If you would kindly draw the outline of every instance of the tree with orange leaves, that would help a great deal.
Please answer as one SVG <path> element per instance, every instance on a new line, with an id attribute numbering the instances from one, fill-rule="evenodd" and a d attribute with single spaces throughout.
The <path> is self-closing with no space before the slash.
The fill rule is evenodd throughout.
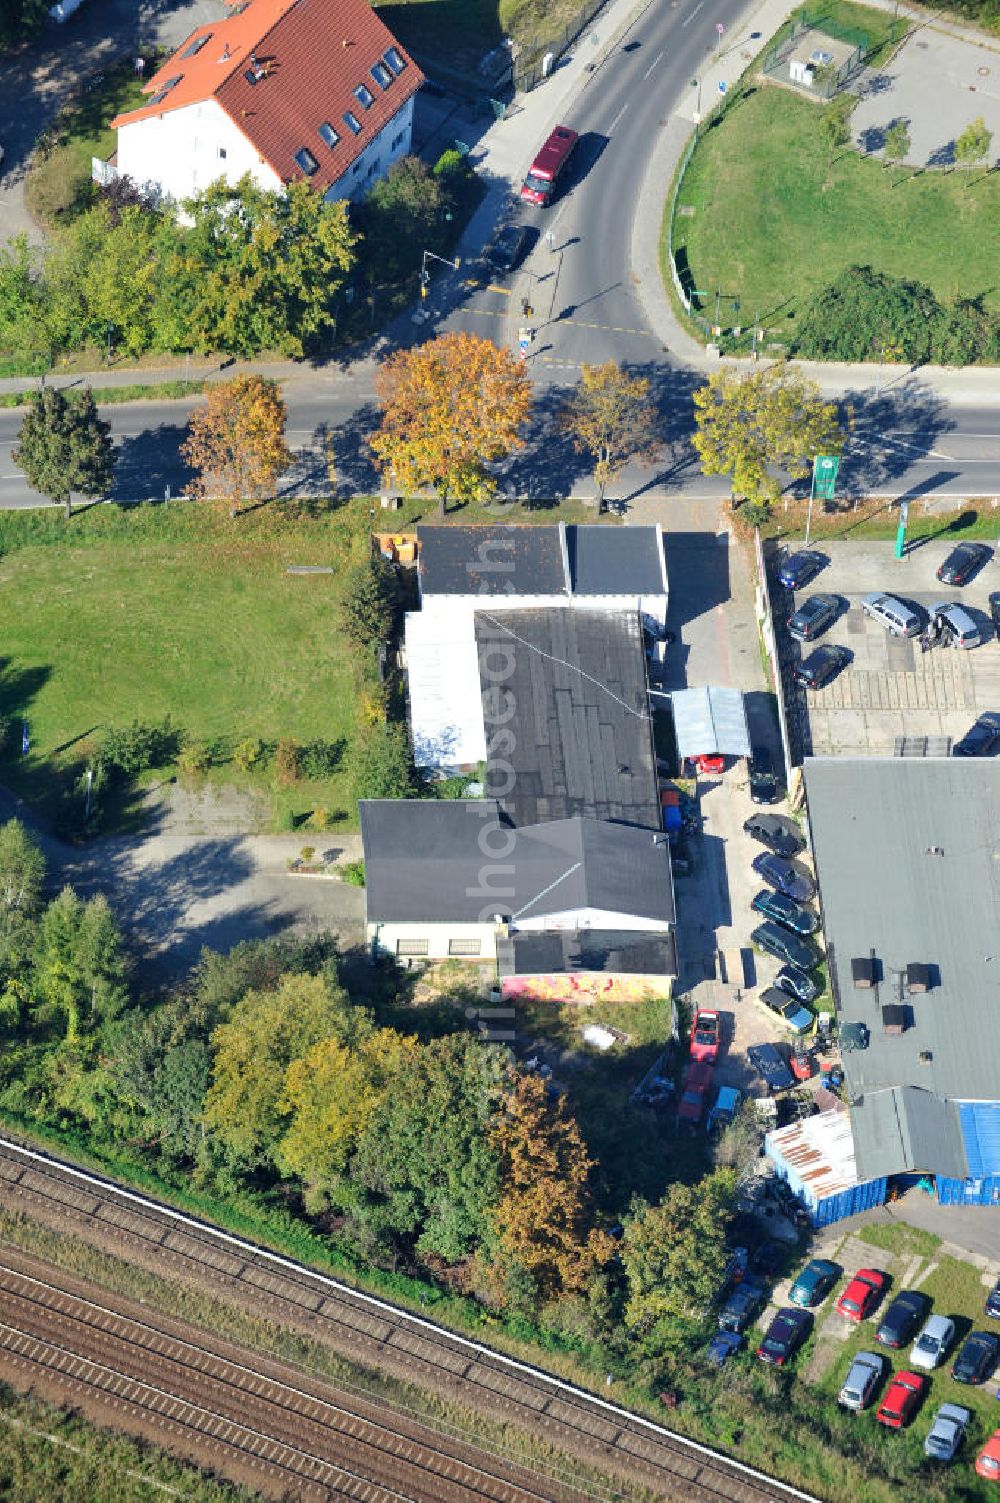
<path id="1" fill-rule="evenodd" d="M 494 1132 L 501 1163 L 501 1194 L 491 1219 L 500 1250 L 529 1275 L 540 1298 L 582 1290 L 614 1250 L 608 1234 L 594 1230 L 589 1178 L 592 1166 L 577 1124 L 561 1096 L 551 1099 L 546 1082 L 537 1074 L 522 1074 L 501 1107 Z"/>
<path id="2" fill-rule="evenodd" d="M 484 500 L 496 486 L 486 467 L 523 445 L 518 433 L 531 408 L 530 387 L 523 366 L 510 353 L 477 334 L 449 333 L 414 349 L 399 351 L 381 366 L 376 377 L 376 389 L 382 409 L 382 426 L 369 441 L 383 470 L 397 487 L 410 491 L 430 486 L 437 493 L 442 517 L 451 498 Z"/>
<path id="3" fill-rule="evenodd" d="M 208 387 L 205 405 L 191 414 L 188 437 L 180 452 L 196 474 L 187 492 L 195 496 L 220 496 L 233 506 L 242 501 L 258 501 L 273 490 L 275 481 L 293 462 L 284 438 L 286 410 L 277 382 L 257 375 L 244 375 Z"/>

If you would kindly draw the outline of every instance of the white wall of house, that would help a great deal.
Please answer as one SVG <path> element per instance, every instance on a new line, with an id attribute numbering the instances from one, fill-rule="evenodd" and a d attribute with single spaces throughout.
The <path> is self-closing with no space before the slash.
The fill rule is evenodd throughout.
<path id="1" fill-rule="evenodd" d="M 586 907 L 573 910 L 526 916 L 521 913 L 511 928 L 520 931 L 538 932 L 591 929 L 654 932 L 668 932 L 672 926 L 669 921 L 636 916 L 625 913 Z"/>
<path id="2" fill-rule="evenodd" d="M 496 960 L 497 925 L 490 923 L 450 923 L 369 923 L 367 927 L 368 944 L 378 953 L 396 957 L 402 961 L 411 958 L 416 961 L 454 958 L 490 961 Z"/>
<path id="3" fill-rule="evenodd" d="M 413 102 L 412 96 L 366 146 L 364 150 L 343 175 L 329 188 L 324 196 L 329 201 L 358 198 L 368 192 L 377 178 L 385 175 L 392 163 L 409 152 L 412 140 Z M 336 126 L 344 141 L 349 137 L 347 125 L 336 121 Z"/>
<path id="4" fill-rule="evenodd" d="M 120 175 L 127 175 L 140 184 L 156 184 L 164 195 L 181 202 L 221 178 L 234 185 L 248 172 L 261 188 L 273 191 L 282 187 L 281 180 L 219 104 L 213 99 L 124 125 L 118 129 L 117 168 Z"/>

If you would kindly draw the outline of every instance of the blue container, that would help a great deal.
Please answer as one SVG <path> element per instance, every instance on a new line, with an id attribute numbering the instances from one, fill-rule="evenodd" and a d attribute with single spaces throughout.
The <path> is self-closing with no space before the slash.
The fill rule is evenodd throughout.
<path id="1" fill-rule="evenodd" d="M 976 1205 L 1000 1207 L 1000 1176 L 992 1176 L 981 1178 L 955 1179 L 938 1176 L 936 1180 L 937 1200 L 944 1205 Z"/>

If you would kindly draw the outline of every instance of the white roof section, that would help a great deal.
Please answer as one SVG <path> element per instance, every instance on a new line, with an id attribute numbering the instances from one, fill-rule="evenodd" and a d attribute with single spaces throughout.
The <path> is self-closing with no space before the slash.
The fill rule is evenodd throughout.
<path id="1" fill-rule="evenodd" d="M 768 1157 L 785 1171 L 792 1189 L 801 1194 L 807 1205 L 814 1208 L 828 1197 L 853 1188 L 859 1183 L 849 1112 L 838 1108 L 817 1114 L 766 1134 L 765 1149 Z"/>
<path id="2" fill-rule="evenodd" d="M 717 753 L 726 756 L 747 757 L 752 753 L 742 693 L 738 689 L 706 686 L 677 691 L 671 695 L 678 752 L 681 758 Z"/>
<path id="3" fill-rule="evenodd" d="M 405 641 L 409 686 L 411 729 L 415 765 L 419 767 L 447 768 L 473 765 L 486 760 L 486 744 L 481 695 L 477 644 L 472 630 L 456 632 L 453 620 L 436 612 L 409 612 L 405 618 Z"/>

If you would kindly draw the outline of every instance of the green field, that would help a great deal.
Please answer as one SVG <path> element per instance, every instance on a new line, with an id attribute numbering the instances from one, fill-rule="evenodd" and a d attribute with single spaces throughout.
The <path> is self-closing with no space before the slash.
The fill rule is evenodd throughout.
<path id="1" fill-rule="evenodd" d="M 878 271 L 927 283 L 942 300 L 983 296 L 988 307 L 1000 308 L 1000 283 L 996 277 L 995 226 L 1000 220 L 1000 178 L 981 169 L 914 172 L 913 168 L 887 168 L 847 147 L 832 153 L 821 135 L 819 106 L 782 88 L 757 82 L 702 135 L 680 189 L 673 249 L 688 266 L 692 284 L 706 292 L 700 303 L 708 316 L 714 316 L 716 290 L 740 301 L 740 317 L 732 320 L 732 303 L 722 302 L 723 319 L 749 325 L 757 315 L 767 331 L 766 341 L 794 344 L 796 322 L 808 301 L 850 264 L 870 264 Z M 669 281 L 666 243 L 663 239 L 664 276 Z"/>

